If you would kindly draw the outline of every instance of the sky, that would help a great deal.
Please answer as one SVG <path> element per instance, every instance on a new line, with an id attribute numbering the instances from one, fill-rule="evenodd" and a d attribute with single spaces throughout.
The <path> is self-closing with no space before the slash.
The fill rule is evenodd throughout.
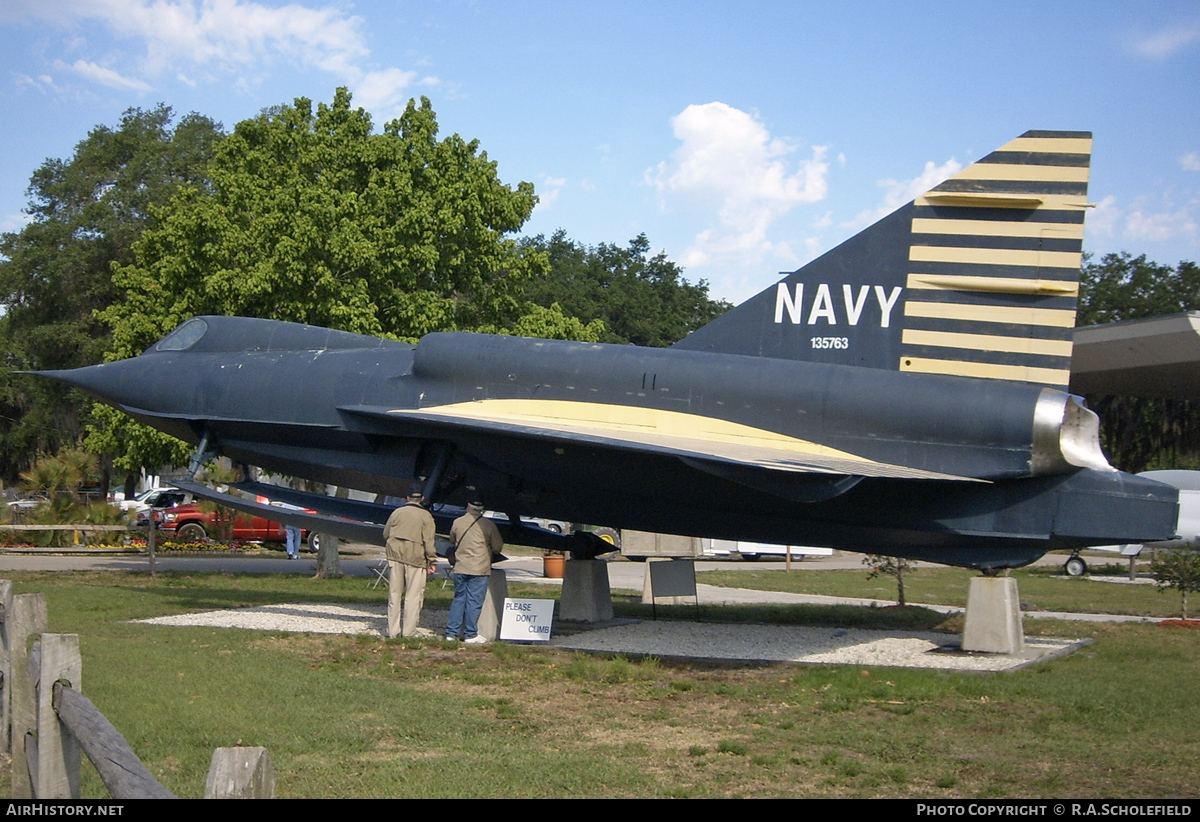
<path id="1" fill-rule="evenodd" d="M 442 133 L 477 139 L 505 183 L 533 182 L 541 200 L 523 233 L 548 235 L 560 228 L 578 242 L 623 244 L 640 234 L 682 266 L 688 280 L 709 282 L 713 296 L 740 302 L 1029 128 L 1094 132 L 1085 250 L 1097 255 L 1123 250 L 1169 264 L 1200 259 L 1200 7 L 1194 0 L 1155 2 L 895 2 L 856 0 L 836 2 L 655 2 L 516 0 L 362 0 L 358 2 L 231 0 L 0 0 L 0 231 L 21 229 L 30 174 L 48 158 L 67 158 L 95 125 L 116 125 L 125 109 L 168 104 L 178 116 L 194 110 L 231 127 L 263 110 L 301 97 L 328 102 L 343 84 L 381 129 L 414 96 L 431 99 Z"/>

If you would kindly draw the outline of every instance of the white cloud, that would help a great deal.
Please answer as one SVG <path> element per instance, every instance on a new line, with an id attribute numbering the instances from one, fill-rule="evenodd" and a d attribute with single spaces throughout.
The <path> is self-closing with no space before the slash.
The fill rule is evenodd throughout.
<path id="1" fill-rule="evenodd" d="M 55 67 L 61 70 L 67 70 L 87 80 L 113 88 L 140 91 L 149 91 L 152 87 L 143 81 L 133 78 L 126 77 L 115 71 L 98 65 L 81 59 L 70 65 L 56 60 Z"/>
<path id="2" fill-rule="evenodd" d="M 92 81 L 123 88 L 150 88 L 145 81 L 132 78 L 136 73 L 153 78 L 165 72 L 184 78 L 184 68 L 202 67 L 216 72 L 239 73 L 282 59 L 298 66 L 326 71 L 353 89 L 359 102 L 367 108 L 391 108 L 401 102 L 402 91 L 416 80 L 416 73 L 392 67 L 372 71 L 367 65 L 371 53 L 362 32 L 363 20 L 334 5 L 312 8 L 296 4 L 272 5 L 246 0 L 46 0 L 29 6 L 25 14 L 68 28 L 86 21 L 97 21 L 119 38 L 143 42 L 144 54 L 127 66 L 100 66 L 95 62 L 79 59 L 70 70 Z M 424 85 L 436 85 L 439 79 L 431 76 L 419 80 Z M 250 80 L 240 75 L 235 83 L 243 86 Z"/>
<path id="3" fill-rule="evenodd" d="M 1200 42 L 1200 25 L 1182 25 L 1168 28 L 1150 35 L 1140 37 L 1132 43 L 1132 50 L 1138 55 L 1154 59 L 1166 59 L 1183 50 Z"/>
<path id="4" fill-rule="evenodd" d="M 276 54 L 287 55 L 302 64 L 312 65 L 343 76 L 355 70 L 358 62 L 370 54 L 360 33 L 361 18 L 345 16 L 340 10 L 332 7 L 314 9 L 292 4 L 275 7 L 237 0 L 92 0 L 86 3 L 62 0 L 52 4 L 72 7 L 78 16 L 99 19 L 118 35 L 143 39 L 147 48 L 147 69 L 153 72 L 184 59 L 197 64 L 246 65 Z"/>
<path id="5" fill-rule="evenodd" d="M 1130 207 L 1122 209 L 1116 205 L 1116 198 L 1110 195 L 1101 200 L 1086 216 L 1086 234 L 1096 240 L 1111 242 L 1114 238 L 1122 242 L 1155 243 L 1182 240 L 1194 243 L 1200 239 L 1200 227 L 1194 213 L 1199 202 L 1194 200 L 1178 206 L 1168 194 L 1160 193 L 1155 195 L 1138 197 Z"/>
<path id="6" fill-rule="evenodd" d="M 1196 220 L 1185 207 L 1174 211 L 1146 213 L 1139 209 L 1132 212 L 1126 218 L 1125 235 L 1132 239 L 1151 242 L 1161 242 L 1178 238 L 1196 239 L 1198 232 Z"/>
<path id="7" fill-rule="evenodd" d="M 805 252 L 805 261 L 811 261 L 821 254 L 823 249 L 822 243 L 819 237 L 809 237 L 804 240 Z"/>
<path id="8" fill-rule="evenodd" d="M 886 189 L 882 204 L 876 208 L 860 212 L 854 219 L 843 225 L 849 228 L 859 228 L 867 226 L 887 215 L 961 171 L 964 166 L 952 157 L 940 166 L 931 161 L 926 162 L 923 172 L 916 177 L 905 180 L 886 179 L 878 182 L 878 186 Z"/>
<path id="9" fill-rule="evenodd" d="M 1115 235 L 1118 221 L 1122 212 L 1116 205 L 1116 198 L 1112 194 L 1099 201 L 1093 209 L 1085 215 L 1085 230 L 1088 234 L 1098 238 L 1110 238 Z"/>
<path id="10" fill-rule="evenodd" d="M 794 257 L 788 245 L 774 243 L 767 237 L 772 223 L 798 205 L 820 201 L 827 195 L 825 147 L 812 147 L 810 159 L 799 159 L 793 172 L 785 158 L 797 148 L 783 140 L 774 138 L 755 116 L 720 102 L 701 105 L 691 105 L 671 120 L 674 134 L 682 143 L 667 160 L 646 172 L 646 181 L 656 187 L 664 210 L 679 198 L 715 210 L 716 223 L 696 235 L 692 246 L 683 253 L 681 263 L 685 266 L 703 265 L 715 259 L 736 256 L 753 260 L 771 254 L 788 260 Z"/>
<path id="11" fill-rule="evenodd" d="M 567 184 L 567 179 L 562 177 L 555 177 L 544 174 L 541 174 L 542 183 L 537 192 L 539 200 L 536 208 L 540 211 L 551 206 L 559 197 L 563 188 Z"/>
<path id="12" fill-rule="evenodd" d="M 36 89 L 44 93 L 47 91 L 58 91 L 58 88 L 51 77 L 45 74 L 39 75 L 35 78 L 28 75 L 19 73 L 15 77 L 16 84 L 19 86 L 28 86 Z"/>
<path id="13" fill-rule="evenodd" d="M 1185 170 L 1190 171 L 1200 171 L 1200 155 L 1196 152 L 1189 152 L 1180 158 L 1181 167 Z"/>
<path id="14" fill-rule="evenodd" d="M 0 216 L 0 232 L 14 232 L 22 230 L 28 224 L 33 220 L 29 214 L 11 214 Z"/>
<path id="15" fill-rule="evenodd" d="M 386 70 L 368 73 L 357 83 L 353 91 L 355 102 L 369 110 L 392 109 L 404 103 L 407 96 L 404 91 L 416 77 L 416 73 L 411 71 L 403 71 L 397 68 L 390 68 Z"/>

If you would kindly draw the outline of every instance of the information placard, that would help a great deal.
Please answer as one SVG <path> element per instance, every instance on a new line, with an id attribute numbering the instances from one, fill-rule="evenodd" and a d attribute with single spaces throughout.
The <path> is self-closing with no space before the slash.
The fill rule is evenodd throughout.
<path id="1" fill-rule="evenodd" d="M 554 600 L 505 598 L 500 635 L 500 640 L 550 641 Z"/>

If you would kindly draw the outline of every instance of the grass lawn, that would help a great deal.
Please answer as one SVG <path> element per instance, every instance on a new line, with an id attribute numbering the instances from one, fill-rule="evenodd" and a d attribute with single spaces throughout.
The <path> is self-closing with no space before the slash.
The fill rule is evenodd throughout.
<path id="1" fill-rule="evenodd" d="M 427 641 L 141 625 L 129 619 L 215 608 L 297 601 L 384 602 L 385 590 L 368 590 L 363 579 L 324 581 L 286 576 L 97 573 L 11 574 L 17 592 L 45 592 L 52 631 L 81 634 L 84 690 L 126 737 L 154 774 L 178 796 L 200 797 L 213 747 L 241 744 L 263 745 L 271 751 L 281 797 L 1112 797 L 1196 797 L 1200 792 L 1200 631 L 1144 625 L 1098 625 L 1041 620 L 1029 624 L 1029 632 L 1096 639 L 1082 652 L 1010 674 L 986 675 L 877 668 L 681 663 L 596 657 L 544 648 L 498 644 L 472 648 Z M 774 607 L 726 612 L 737 619 L 826 622 L 828 610 Z M 450 593 L 430 585 L 427 606 L 447 607 Z M 103 797 L 103 789 L 93 772 L 85 778 L 85 796 Z M 878 622 L 886 609 L 852 609 Z M 642 607 L 618 597 L 617 610 L 636 612 Z"/>

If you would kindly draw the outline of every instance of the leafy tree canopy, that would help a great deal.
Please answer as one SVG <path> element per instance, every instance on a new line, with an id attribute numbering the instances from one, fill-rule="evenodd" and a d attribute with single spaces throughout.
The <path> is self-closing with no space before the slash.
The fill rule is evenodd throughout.
<path id="1" fill-rule="evenodd" d="M 155 209 L 167 203 L 180 186 L 206 187 L 205 167 L 222 132 L 219 124 L 197 114 L 189 114 L 173 125 L 173 110 L 162 104 L 151 110 L 129 109 L 116 127 L 97 126 L 78 144 L 71 159 L 48 159 L 32 175 L 28 192 L 30 222 L 20 231 L 0 235 L 0 300 L 6 309 L 0 322 L 0 343 L 5 371 L 0 381 L 0 475 L 12 478 L 38 455 L 78 441 L 89 405 L 63 386 L 10 374 L 12 370 L 59 369 L 99 363 L 109 343 L 108 328 L 93 315 L 113 302 L 120 293 L 111 280 L 111 265 L 133 262 L 133 245 L 144 229 L 155 224 Z"/>
<path id="2" fill-rule="evenodd" d="M 430 101 L 410 102 L 402 116 L 376 135 L 368 112 L 351 106 L 351 95 L 343 87 L 328 106 L 302 98 L 240 123 L 221 144 L 209 169 L 209 187 L 184 187 L 163 213 L 161 224 L 143 235 L 135 247 L 136 262 L 116 269 L 114 280 L 127 296 L 100 315 L 113 329 L 112 357 L 133 356 L 187 317 L 199 314 L 232 314 L 310 323 L 354 332 L 414 340 L 429 331 L 506 325 L 519 314 L 517 282 L 545 268 L 544 254 L 526 252 L 505 236 L 519 229 L 537 204 L 532 184 L 504 185 L 478 143 L 453 135 L 441 140 Z"/>
<path id="3" fill-rule="evenodd" d="M 1144 255 L 1135 257 L 1125 252 L 1105 255 L 1098 262 L 1087 259 L 1083 265 L 1077 319 L 1080 326 L 1153 317 L 1200 309 L 1200 265 L 1185 260 L 1173 268 L 1148 261 Z M 1120 396 L 1091 395 L 1087 398 L 1089 406 L 1100 414 L 1102 442 L 1113 463 L 1124 470 L 1136 472 L 1151 468 L 1187 467 L 1200 461 L 1200 401 Z"/>
<path id="4" fill-rule="evenodd" d="M 1200 309 L 1200 266 L 1193 262 L 1183 261 L 1173 268 L 1147 260 L 1145 255 L 1134 257 L 1127 252 L 1106 254 L 1097 262 L 1086 260 L 1081 273 L 1081 290 L 1076 324 L 1081 326 L 1152 317 Z"/>
<path id="5" fill-rule="evenodd" d="M 587 321 L 602 320 L 605 329 L 600 341 L 662 347 L 671 345 L 732 307 L 728 302 L 709 299 L 707 282 L 691 284 L 682 277 L 682 269 L 662 252 L 651 256 L 649 239 L 643 234 L 631 240 L 625 248 L 611 243 L 589 247 L 570 240 L 561 229 L 547 241 L 542 235 L 522 241 L 523 248 L 530 252 L 545 253 L 550 265 L 546 272 L 525 281 L 523 298 L 546 307 L 557 302 L 566 314 Z"/>
<path id="6" fill-rule="evenodd" d="M 411 341 L 436 330 L 532 331 L 544 336 L 595 339 L 602 327 L 579 323 L 550 302 L 539 308 L 522 299 L 521 282 L 546 272 L 547 253 L 509 238 L 529 217 L 537 201 L 532 184 L 504 185 L 480 144 L 453 135 L 439 140 L 435 114 L 428 100 L 410 101 L 403 115 L 374 134 L 369 113 L 351 105 L 351 94 L 342 87 L 329 105 L 300 98 L 240 123 L 218 146 L 204 185 L 186 186 L 158 213 L 159 221 L 134 244 L 135 261 L 114 268 L 113 281 L 126 296 L 98 314 L 112 329 L 111 359 L 134 356 L 183 320 L 198 314 L 229 314 L 300 322 Z M 103 410 L 88 443 L 93 447 L 121 454 L 116 463 L 128 468 L 181 462 L 181 444 Z"/>

